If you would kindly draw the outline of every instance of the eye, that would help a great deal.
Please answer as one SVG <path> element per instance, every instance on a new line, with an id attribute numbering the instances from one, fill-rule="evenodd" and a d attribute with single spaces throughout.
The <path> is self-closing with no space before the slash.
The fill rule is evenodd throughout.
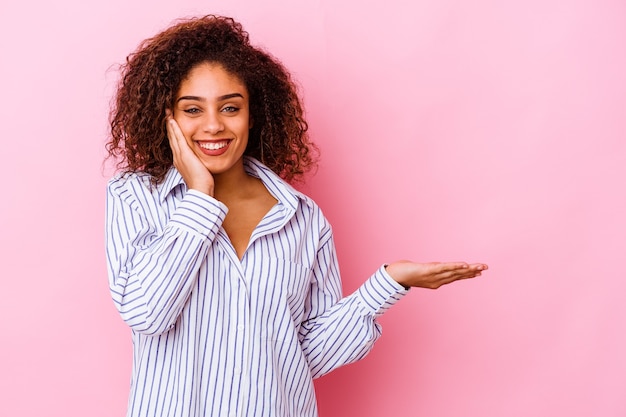
<path id="1" fill-rule="evenodd" d="M 194 115 L 200 113 L 200 109 L 196 108 L 187 108 L 189 109 L 185 109 L 182 111 L 188 114 Z"/>
<path id="2" fill-rule="evenodd" d="M 234 113 L 238 111 L 239 109 L 238 107 L 232 106 L 227 106 L 222 109 L 222 112 L 229 113 Z"/>

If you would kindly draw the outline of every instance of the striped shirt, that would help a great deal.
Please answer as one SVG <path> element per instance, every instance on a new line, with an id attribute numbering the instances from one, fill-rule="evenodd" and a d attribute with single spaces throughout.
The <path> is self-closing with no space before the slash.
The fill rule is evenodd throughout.
<path id="1" fill-rule="evenodd" d="M 196 190 L 188 190 L 179 172 L 173 167 L 159 185 L 151 187 L 149 174 L 135 173 L 117 176 L 107 186 L 106 248 L 111 296 L 123 319 L 132 328 L 133 360 L 128 416 L 174 417 L 225 416 L 309 417 L 317 415 L 313 379 L 366 356 L 382 331 L 375 320 L 407 292 L 380 267 L 353 295 L 341 299 L 341 284 L 331 228 L 320 209 L 310 198 L 295 190 L 258 161 L 246 157 L 245 168 L 249 174 L 259 178 L 278 201 L 253 231 L 243 259 L 239 259 L 222 226 L 228 210 L 224 204 Z"/>

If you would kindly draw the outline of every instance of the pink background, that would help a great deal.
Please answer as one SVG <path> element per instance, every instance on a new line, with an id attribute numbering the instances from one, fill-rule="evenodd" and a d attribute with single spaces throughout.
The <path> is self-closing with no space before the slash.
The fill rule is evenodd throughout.
<path id="1" fill-rule="evenodd" d="M 130 336 L 109 299 L 104 258 L 104 186 L 111 171 L 102 167 L 108 105 L 116 75 L 110 65 L 121 62 L 140 41 L 169 25 L 176 17 L 214 12 L 237 16 L 255 40 L 284 61 L 302 85 L 313 135 L 324 155 L 320 168 L 304 189 L 318 201 L 334 225 L 346 292 L 351 292 L 382 263 L 396 259 L 481 261 L 491 265 L 484 277 L 435 291 L 415 290 L 382 319 L 385 335 L 366 360 L 339 370 L 317 382 L 321 417 L 427 416 L 431 417 L 626 416 L 626 243 L 626 3 L 621 0 L 534 0 L 510 3 L 496 0 L 276 1 L 145 1 L 109 0 L 96 3 L 75 0 L 41 1 L 4 1 L 0 6 L 2 157 L 0 336 L 0 416 L 121 417 L 125 412 L 131 361 Z"/>

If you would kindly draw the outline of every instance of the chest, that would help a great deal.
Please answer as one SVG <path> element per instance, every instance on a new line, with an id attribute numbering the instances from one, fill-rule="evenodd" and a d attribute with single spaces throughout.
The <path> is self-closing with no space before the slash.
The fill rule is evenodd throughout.
<path id="1" fill-rule="evenodd" d="M 197 311 L 203 311 L 206 316 L 202 318 L 202 322 L 221 321 L 227 322 L 232 320 L 254 330 L 255 338 L 263 339 L 279 337 L 273 334 L 277 323 L 293 323 L 295 330 L 302 319 L 313 276 L 317 246 L 310 233 L 298 233 L 298 228 L 306 224 L 292 220 L 275 229 L 268 231 L 265 227 L 272 227 L 266 216 L 253 232 L 253 237 L 241 259 L 235 259 L 230 240 L 222 230 L 210 248 L 199 271 L 196 289 L 191 294 L 189 304 L 185 307 Z M 272 209 L 269 214 L 276 214 L 276 209 Z M 304 230 L 310 231 L 310 227 L 303 227 Z"/>
<path id="2" fill-rule="evenodd" d="M 263 219 L 276 204 L 276 200 L 272 196 L 268 196 L 259 199 L 235 202 L 228 205 L 229 210 L 222 226 L 226 233 L 230 242 L 236 253 L 238 258 L 242 259 L 245 252 L 248 247 L 253 233 Z"/>

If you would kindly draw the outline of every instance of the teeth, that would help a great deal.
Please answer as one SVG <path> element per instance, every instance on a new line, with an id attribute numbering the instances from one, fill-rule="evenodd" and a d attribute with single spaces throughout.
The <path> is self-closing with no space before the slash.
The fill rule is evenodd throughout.
<path id="1" fill-rule="evenodd" d="M 222 142 L 217 142 L 199 143 L 199 146 L 205 149 L 210 150 L 216 150 L 221 149 L 227 146 L 228 145 L 228 141 L 224 141 Z"/>

